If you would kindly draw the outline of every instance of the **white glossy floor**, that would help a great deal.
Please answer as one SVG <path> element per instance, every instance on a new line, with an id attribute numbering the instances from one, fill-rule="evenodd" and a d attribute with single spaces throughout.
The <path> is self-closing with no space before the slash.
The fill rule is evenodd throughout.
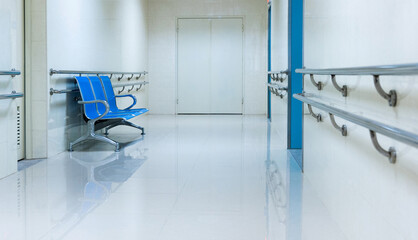
<path id="1" fill-rule="evenodd" d="M 269 133 L 269 126 L 264 116 L 147 116 L 141 120 L 147 131 L 146 137 L 128 145 L 119 153 L 114 153 L 109 145 L 89 144 L 71 153 L 63 153 L 53 158 L 41 162 L 5 179 L 0 180 L 0 239 L 82 239 L 207 240 L 254 240 L 345 239 L 309 186 L 309 182 L 303 179 L 300 169 L 290 154 L 275 143 L 280 142 L 279 136 L 276 132 Z M 135 139 L 139 132 L 125 127 L 120 127 L 111 132 L 111 137 L 123 141 Z"/>

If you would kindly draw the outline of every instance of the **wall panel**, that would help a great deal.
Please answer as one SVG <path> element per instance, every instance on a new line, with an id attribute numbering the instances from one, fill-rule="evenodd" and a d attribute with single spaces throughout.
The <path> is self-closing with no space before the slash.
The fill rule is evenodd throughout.
<path id="1" fill-rule="evenodd" d="M 398 152 L 398 161 L 394 166 L 373 148 L 368 130 L 337 118 L 338 122 L 348 124 L 348 137 L 344 138 L 332 126 L 326 113 L 322 112 L 325 118 L 323 123 L 318 123 L 309 115 L 305 116 L 304 137 L 305 175 L 311 182 L 338 225 L 349 239 L 418 239 L 418 230 L 414 225 L 418 219 L 418 166 L 417 162 L 418 150 L 414 148 L 384 137 L 378 136 L 383 147 L 395 146 Z M 417 2 L 388 0 L 384 1 L 359 1 L 305 0 L 305 67 L 312 68 L 353 67 L 360 66 L 409 63 L 418 62 L 417 32 L 410 29 L 418 25 L 418 20 L 416 16 Z M 349 90 L 348 97 L 344 98 L 333 87 L 329 76 L 318 76 L 316 80 L 325 82 L 324 91 L 318 91 L 305 76 L 305 90 L 330 98 L 329 102 L 337 102 L 339 106 L 367 117 L 392 124 L 417 134 L 418 130 L 417 124 L 418 112 L 417 77 L 382 77 L 382 85 L 385 90 L 396 89 L 399 96 L 399 103 L 397 107 L 389 107 L 387 101 L 378 95 L 373 85 L 373 78 L 369 76 L 337 77 L 338 83 L 348 85 Z"/>

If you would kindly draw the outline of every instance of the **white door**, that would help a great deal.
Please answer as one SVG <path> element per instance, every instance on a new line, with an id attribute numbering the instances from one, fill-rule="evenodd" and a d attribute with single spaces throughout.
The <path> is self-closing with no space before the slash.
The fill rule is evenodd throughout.
<path id="1" fill-rule="evenodd" d="M 198 19 L 193 19 L 187 20 L 181 19 L 178 23 L 179 32 L 178 37 L 178 94 L 179 98 L 178 105 L 178 113 L 206 113 L 210 112 L 210 56 L 210 20 Z"/>
<path id="2" fill-rule="evenodd" d="M 17 99 L 0 99 L 0 175 L 0 179 L 17 171 L 17 161 L 24 158 L 23 135 L 23 118 L 24 102 L 22 97 Z M 0 0 L 0 71 L 9 71 L 12 69 L 23 71 L 24 51 L 23 35 L 24 27 L 23 22 L 24 17 L 23 12 L 23 0 L 16 1 L 4 0 Z M 23 92 L 23 75 L 14 77 L 8 76 L 0 76 L 0 95 L 9 94 L 13 91 L 19 92 Z"/>
<path id="3" fill-rule="evenodd" d="M 178 114 L 242 114 L 243 94 L 243 30 L 242 19 L 179 19 L 178 24 Z"/>

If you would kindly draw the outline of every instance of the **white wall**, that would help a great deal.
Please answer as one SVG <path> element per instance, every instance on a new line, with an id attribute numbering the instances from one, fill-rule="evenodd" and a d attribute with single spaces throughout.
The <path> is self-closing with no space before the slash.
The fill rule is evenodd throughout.
<path id="1" fill-rule="evenodd" d="M 48 0 L 48 68 L 63 70 L 92 70 L 115 71 L 148 71 L 148 8 L 146 0 L 95 0 L 91 1 L 75 0 L 70 1 Z M 73 141 L 79 137 L 82 132 L 80 126 L 83 122 L 80 116 L 81 108 L 75 106 L 74 95 L 55 95 L 49 98 L 48 148 L 50 156 L 68 149 L 69 141 Z M 50 87 L 57 89 L 74 88 L 74 82 L 70 76 L 62 76 L 56 75 L 50 78 Z M 138 92 L 132 92 L 138 99 L 138 107 L 148 107 L 148 88 L 146 87 Z M 131 100 L 126 99 L 122 104 L 129 104 Z M 148 79 L 143 77 L 142 81 Z M 112 79 L 117 82 L 116 78 Z"/>
<path id="2" fill-rule="evenodd" d="M 48 136 L 47 132 L 48 126 L 48 90 L 47 49 L 47 31 L 46 27 L 47 11 L 47 0 L 25 0 L 25 70 L 26 74 L 25 85 L 26 122 L 25 126 L 26 148 L 26 158 L 30 159 L 37 158 L 45 158 L 47 155 L 47 148 Z"/>
<path id="3" fill-rule="evenodd" d="M 163 0 L 161 1 L 149 0 L 149 67 L 150 73 L 149 78 L 151 83 L 149 89 L 149 105 L 151 114 L 176 114 L 176 108 L 176 17 L 206 17 L 229 16 L 243 16 L 245 28 L 244 37 L 244 99 L 245 97 L 244 110 L 245 114 L 266 114 L 266 88 L 265 84 L 266 80 L 267 58 L 267 6 L 266 1 L 258 0 L 215 0 L 211 1 L 203 0 Z"/>
<path id="4" fill-rule="evenodd" d="M 23 1 L 0 0 L 0 70 L 5 71 L 9 71 L 13 68 L 23 71 Z M 0 174 L 0 178 L 17 171 L 17 162 L 19 154 L 17 142 L 17 108 L 19 105 L 23 113 L 24 108 L 23 99 L 16 99 L 14 100 L 0 100 Z M 10 76 L 0 76 L 0 94 L 10 94 L 13 90 L 19 92 L 23 92 L 24 88 L 23 83 L 23 75 L 13 78 Z M 23 147 L 23 138 L 21 143 Z"/>
<path id="5" fill-rule="evenodd" d="M 272 53 L 271 60 L 271 71 L 282 71 L 288 69 L 288 0 L 273 0 L 271 6 L 271 12 L 272 16 L 271 21 L 271 32 L 272 36 L 271 41 L 271 49 Z M 271 93 L 271 120 L 272 130 L 277 131 L 283 141 L 279 143 L 282 149 L 287 149 L 287 126 L 288 96 L 287 94 L 283 99 Z M 280 85 L 287 86 L 288 81 L 286 80 Z"/>
<path id="6" fill-rule="evenodd" d="M 377 136 L 385 149 L 391 146 L 397 147 L 398 161 L 394 166 L 373 148 L 368 130 L 337 118 L 337 122 L 347 124 L 348 128 L 348 137 L 342 137 L 340 133 L 333 128 L 328 117 L 321 124 L 309 116 L 305 116 L 304 135 L 305 176 L 313 183 L 315 189 L 328 210 L 348 239 L 418 239 L 418 177 L 418 149 L 381 136 Z M 418 62 L 418 33 L 414 30 L 418 24 L 416 13 L 418 1 L 375 0 L 365 1 L 305 0 L 305 51 L 304 59 L 306 68 L 324 68 L 361 66 Z M 397 108 L 389 107 L 387 101 L 380 97 L 374 89 L 372 76 L 348 77 L 336 77 L 340 85 L 347 84 L 349 89 L 349 96 L 345 99 L 333 87 L 329 76 L 316 77 L 325 83 L 324 91 L 318 91 L 310 82 L 307 75 L 305 81 L 305 90 L 332 99 L 327 101 L 337 102 L 338 106 L 376 120 L 387 122 L 417 134 L 418 130 L 417 119 L 418 87 L 417 83 L 418 77 L 413 76 L 399 77 L 381 77 L 384 90 L 397 89 L 399 101 Z"/>

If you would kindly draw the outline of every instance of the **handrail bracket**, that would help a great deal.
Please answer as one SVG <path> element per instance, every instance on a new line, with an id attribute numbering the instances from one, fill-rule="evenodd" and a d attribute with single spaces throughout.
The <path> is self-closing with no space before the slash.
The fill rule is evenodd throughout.
<path id="1" fill-rule="evenodd" d="M 388 100 L 389 106 L 394 107 L 396 106 L 397 102 L 397 94 L 396 90 L 390 90 L 389 93 L 386 93 L 381 86 L 380 81 L 380 76 L 378 75 L 374 75 L 374 84 L 377 91 L 384 99 Z"/>
<path id="2" fill-rule="evenodd" d="M 315 87 L 317 87 L 318 90 L 322 90 L 323 88 L 323 83 L 320 81 L 317 83 L 314 78 L 314 75 L 312 74 L 310 74 L 310 79 L 312 83 Z"/>
<path id="3" fill-rule="evenodd" d="M 394 147 L 390 147 L 388 151 L 387 151 L 381 147 L 377 139 L 376 132 L 371 130 L 370 129 L 370 134 L 372 142 L 377 151 L 383 155 L 387 157 L 390 163 L 395 164 L 396 162 L 396 156 L 397 158 L 396 150 Z"/>
<path id="4" fill-rule="evenodd" d="M 341 127 L 336 123 L 335 118 L 333 114 L 329 113 L 330 119 L 332 124 L 335 128 L 341 132 L 342 136 L 347 136 L 348 132 L 347 131 L 347 127 L 346 125 L 342 125 Z"/>
<path id="5" fill-rule="evenodd" d="M 341 92 L 343 97 L 347 97 L 348 95 L 348 89 L 347 85 L 343 85 L 341 88 L 336 81 L 336 75 L 331 75 L 332 82 L 335 88 L 340 92 Z"/>
<path id="6" fill-rule="evenodd" d="M 320 113 L 316 114 L 313 112 L 312 107 L 309 103 L 308 105 L 308 108 L 311 115 L 315 118 L 316 118 L 317 122 L 321 122 L 322 120 L 322 115 Z"/>

